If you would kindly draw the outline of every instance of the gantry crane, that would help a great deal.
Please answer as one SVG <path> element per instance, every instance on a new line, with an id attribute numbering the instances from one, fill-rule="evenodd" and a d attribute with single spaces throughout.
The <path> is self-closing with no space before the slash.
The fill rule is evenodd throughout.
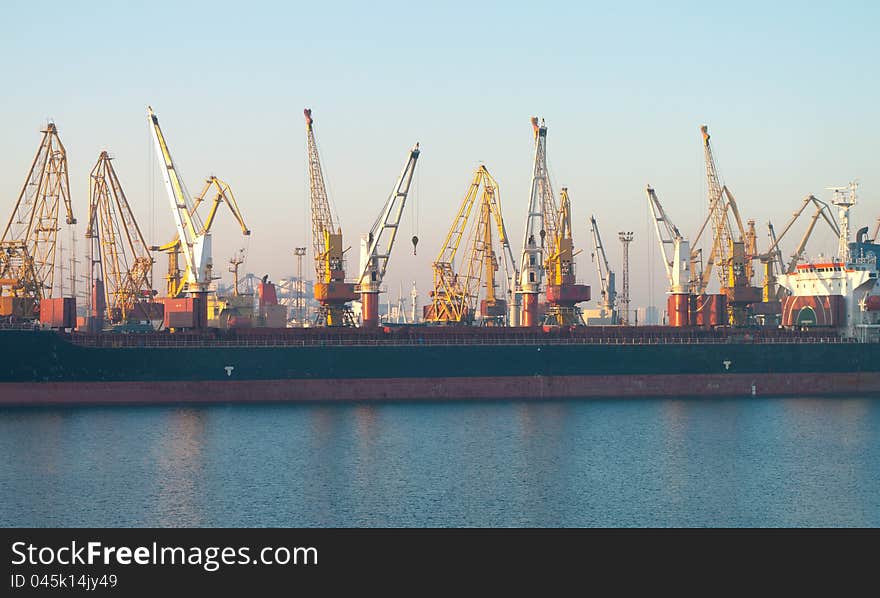
<path id="1" fill-rule="evenodd" d="M 307 107 L 304 111 L 306 123 L 312 223 L 312 240 L 316 274 L 314 289 L 315 298 L 320 304 L 315 324 L 330 326 L 355 326 L 354 316 L 349 303 L 357 298 L 355 284 L 345 282 L 345 269 L 342 230 L 335 225 L 324 183 L 324 178 L 314 134 L 312 112 Z"/>
<path id="2" fill-rule="evenodd" d="M 649 184 L 646 189 L 647 197 L 654 221 L 655 228 L 666 273 L 669 295 L 667 305 L 670 326 L 686 326 L 690 324 L 689 317 L 691 310 L 691 297 L 699 292 L 697 288 L 699 277 L 694 275 L 696 255 L 691 253 L 689 243 L 666 214 L 654 189 Z"/>
<path id="3" fill-rule="evenodd" d="M 616 310 L 616 299 L 615 274 L 610 268 L 595 216 L 591 214 L 590 219 L 590 227 L 593 239 L 594 251 L 592 257 L 596 264 L 597 270 L 597 274 L 600 285 L 600 293 L 601 299 L 598 306 L 600 310 L 610 315 L 611 323 L 615 325 L 618 321 Z"/>
<path id="4" fill-rule="evenodd" d="M 107 152 L 103 150 L 90 174 L 90 189 L 89 220 L 86 238 L 91 240 L 90 255 L 90 286 L 94 302 L 92 316 L 100 319 L 106 309 L 106 319 L 112 323 L 119 323 L 149 315 L 145 310 L 135 310 L 140 302 L 148 301 L 153 298 L 152 275 L 153 262 L 146 244 Z"/>
<path id="5" fill-rule="evenodd" d="M 555 238 L 551 245 L 552 249 L 547 255 L 545 266 L 548 276 L 546 288 L 547 292 L 547 309 L 543 320 L 543 324 L 565 326 L 584 325 L 583 317 L 577 303 L 590 300 L 590 286 L 576 283 L 574 256 L 578 255 L 574 250 L 571 215 L 571 206 L 567 187 L 562 187 L 560 194 L 559 211 L 554 218 L 548 218 L 555 221 L 551 231 Z"/>
<path id="6" fill-rule="evenodd" d="M 481 288 L 485 285 L 486 293 L 480 307 L 483 324 L 503 324 L 507 311 L 507 301 L 497 297 L 495 273 L 499 268 L 497 254 L 494 248 L 493 227 L 497 233 L 500 245 L 506 284 L 516 280 L 513 256 L 501 211 L 500 187 L 483 164 L 477 169 L 439 253 L 433 264 L 434 282 L 430 305 L 426 309 L 425 320 L 434 323 L 470 323 L 474 321 Z M 466 269 L 456 268 L 456 256 L 467 233 L 468 252 L 465 257 Z"/>
<path id="7" fill-rule="evenodd" d="M 251 232 L 246 225 L 229 184 L 215 176 L 211 175 L 207 178 L 201 191 L 193 200 L 190 215 L 198 224 L 198 209 L 208 198 L 209 192 L 213 192 L 213 202 L 207 217 L 196 232 L 201 235 L 209 235 L 220 206 L 224 204 L 228 207 L 239 226 L 243 236 L 249 236 Z M 166 277 L 166 291 L 168 297 L 180 297 L 184 292 L 189 276 L 187 272 L 182 273 L 180 268 L 181 238 L 179 233 L 173 240 L 164 245 L 150 247 L 154 251 L 160 251 L 168 255 L 168 269 Z M 187 262 L 183 264 L 188 267 Z"/>
<path id="8" fill-rule="evenodd" d="M 410 151 L 403 170 L 385 204 L 382 211 L 366 237 L 362 239 L 361 254 L 361 272 L 356 291 L 360 293 L 362 304 L 362 324 L 365 328 L 378 326 L 378 297 L 395 240 L 420 151 L 418 142 Z M 413 238 L 414 248 L 417 239 Z"/>
<path id="9" fill-rule="evenodd" d="M 32 319 L 37 315 L 40 301 L 54 294 L 57 239 L 60 204 L 64 204 L 66 224 L 70 227 L 76 224 L 71 205 L 66 151 L 59 137 L 55 123 L 49 123 L 43 133 L 41 142 L 0 241 L 0 297 L 9 297 L 0 301 L 0 316 L 13 316 L 24 319 Z"/>
<path id="10" fill-rule="evenodd" d="M 534 116 L 531 120 L 535 140 L 530 192 L 519 274 L 520 278 L 517 292 L 522 298 L 521 326 L 529 327 L 538 325 L 538 301 L 544 277 L 545 256 L 552 255 L 555 251 L 554 244 L 556 240 L 555 223 L 557 209 L 546 163 L 546 144 L 547 128 L 543 121 L 539 124 L 538 118 Z"/>
<path id="11" fill-rule="evenodd" d="M 204 227 L 194 209 L 193 203 L 186 191 L 158 122 L 157 116 L 153 113 L 152 108 L 148 106 L 148 117 L 156 151 L 159 159 L 172 214 L 180 241 L 180 247 L 185 259 L 186 269 L 182 290 L 190 294 L 193 299 L 193 327 L 198 329 L 207 327 L 207 295 L 212 278 L 212 253 L 211 234 Z"/>

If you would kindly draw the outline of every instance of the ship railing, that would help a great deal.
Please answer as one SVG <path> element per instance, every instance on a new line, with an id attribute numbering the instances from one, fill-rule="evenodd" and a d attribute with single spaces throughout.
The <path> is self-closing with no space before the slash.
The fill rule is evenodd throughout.
<path id="1" fill-rule="evenodd" d="M 127 336 L 92 335 L 72 334 L 69 338 L 74 344 L 89 347 L 126 348 L 150 347 L 155 348 L 273 347 L 314 347 L 367 346 L 382 347 L 427 345 L 432 346 L 469 346 L 478 345 L 507 346 L 518 345 L 541 346 L 574 345 L 663 345 L 704 344 L 715 345 L 742 342 L 758 344 L 836 344 L 861 342 L 854 338 L 832 337 L 806 337 L 738 338 L 734 339 L 721 337 L 653 337 L 631 338 L 599 337 L 554 338 L 452 337 L 422 337 L 379 339 L 336 338 L 318 339 L 250 338 L 225 339 L 203 338 L 179 338 L 172 336 L 131 335 Z"/>

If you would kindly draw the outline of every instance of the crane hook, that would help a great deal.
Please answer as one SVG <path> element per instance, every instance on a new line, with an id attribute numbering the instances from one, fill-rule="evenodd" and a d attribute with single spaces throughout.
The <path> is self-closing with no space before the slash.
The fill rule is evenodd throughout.
<path id="1" fill-rule="evenodd" d="M 411 240 L 412 241 L 413 249 L 413 255 L 417 255 L 416 251 L 419 240 L 418 236 L 414 235 Z"/>

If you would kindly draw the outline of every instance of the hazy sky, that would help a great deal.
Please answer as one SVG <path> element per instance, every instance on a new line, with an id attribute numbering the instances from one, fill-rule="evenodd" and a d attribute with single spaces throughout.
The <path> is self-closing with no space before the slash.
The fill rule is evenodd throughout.
<path id="1" fill-rule="evenodd" d="M 871 2 L 604 3 L 374 3 L 164 2 L 141 3 L 7 2 L 0 27 L 3 132 L 0 152 L 0 218 L 7 219 L 48 119 L 54 119 L 68 152 L 75 211 L 83 234 L 87 217 L 88 173 L 103 148 L 113 153 L 118 173 L 151 244 L 170 240 L 174 230 L 147 128 L 146 105 L 152 104 L 192 194 L 212 172 L 230 183 L 253 235 L 244 244 L 229 214 L 219 216 L 214 235 L 215 270 L 227 277 L 226 261 L 239 246 L 248 248 L 245 270 L 276 279 L 295 272 L 293 246 L 310 245 L 303 106 L 312 107 L 326 175 L 350 251 L 349 271 L 354 276 L 359 236 L 368 230 L 402 168 L 409 147 L 418 140 L 422 152 L 401 238 L 385 280 L 392 290 L 417 280 L 423 299 L 431 285 L 431 264 L 476 166 L 483 160 L 500 183 L 505 219 L 518 256 L 526 211 L 533 143 L 529 116 L 543 116 L 548 126 L 548 161 L 556 187 L 568 185 L 572 201 L 579 278 L 597 287 L 587 218 L 595 212 L 614 268 L 620 269 L 619 230 L 632 230 L 636 236 L 631 252 L 634 305 L 664 304 L 665 281 L 643 191 L 647 183 L 654 185 L 673 221 L 691 237 L 706 214 L 706 188 L 699 125 L 708 123 L 722 177 L 737 197 L 743 216 L 758 221 L 759 246 L 766 246 L 766 220 L 780 228 L 807 193 L 829 199 L 828 186 L 861 180 L 857 222 L 871 225 L 880 213 L 878 175 L 878 4 Z M 833 237 L 818 233 L 810 253 L 835 250 Z M 783 251 L 790 254 L 801 231 L 783 241 Z M 415 232 L 422 239 L 415 257 L 408 240 Z M 160 260 L 155 279 L 160 282 L 166 265 Z"/>

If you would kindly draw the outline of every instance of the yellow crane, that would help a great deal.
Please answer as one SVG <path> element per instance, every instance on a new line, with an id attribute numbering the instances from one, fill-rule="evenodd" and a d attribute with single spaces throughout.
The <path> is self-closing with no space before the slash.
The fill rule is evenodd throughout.
<path id="1" fill-rule="evenodd" d="M 215 176 L 211 175 L 206 180 L 201 192 L 194 198 L 190 215 L 197 223 L 197 215 L 199 207 L 208 199 L 209 193 L 213 191 L 213 200 L 207 217 L 198 232 L 202 235 L 209 234 L 221 205 L 226 205 L 239 225 L 244 236 L 249 236 L 251 232 L 246 225 L 230 186 L 225 182 Z M 181 240 L 178 234 L 173 240 L 164 245 L 150 247 L 154 251 L 160 251 L 168 255 L 168 267 L 166 291 L 168 297 L 179 297 L 185 292 L 186 282 L 189 276 L 188 272 L 182 273 L 180 267 Z"/>
<path id="2" fill-rule="evenodd" d="M 514 259 L 503 220 L 499 186 L 483 164 L 477 168 L 439 253 L 433 264 L 434 280 L 431 302 L 426 311 L 426 321 L 434 323 L 470 323 L 474 321 L 481 288 L 486 287 L 485 297 L 480 304 L 481 323 L 489 325 L 504 324 L 507 316 L 507 300 L 498 298 L 495 273 L 499 268 L 497 254 L 494 249 L 493 226 L 498 235 L 505 274 L 505 284 L 517 280 L 513 271 Z M 455 265 L 459 249 L 467 234 L 468 253 L 465 257 L 466 267 L 463 271 Z M 513 289 L 507 288 L 505 293 L 510 294 Z"/>
<path id="3" fill-rule="evenodd" d="M 98 318 L 105 309 L 107 320 L 113 323 L 125 322 L 134 317 L 149 315 L 145 312 L 137 313 L 136 308 L 139 302 L 153 298 L 152 275 L 153 261 L 146 243 L 132 212 L 108 153 L 103 151 L 90 174 L 90 189 L 89 220 L 86 237 L 92 241 L 90 249 L 90 276 L 93 293 L 93 315 Z"/>
<path id="4" fill-rule="evenodd" d="M 750 232 L 746 232 L 735 198 L 727 186 L 721 184 L 718 174 L 707 128 L 704 124 L 701 129 L 708 189 L 709 213 L 692 244 L 695 249 L 708 223 L 712 223 L 713 240 L 710 255 L 698 281 L 698 294 L 705 294 L 715 263 L 720 266 L 717 271 L 722 293 L 727 296 L 728 324 L 740 326 L 746 323 L 747 315 L 746 308 L 749 303 L 761 302 L 760 291 L 751 286 L 752 261 L 755 257 L 755 243 L 754 222 L 750 223 Z"/>
<path id="5" fill-rule="evenodd" d="M 13 316 L 29 320 L 36 316 L 41 299 L 54 297 L 55 271 L 60 205 L 64 205 L 67 226 L 76 224 L 71 205 L 66 151 L 59 137 L 55 123 L 49 123 L 44 130 L 41 142 L 7 224 L 0 239 L 0 316 Z"/>
<path id="6" fill-rule="evenodd" d="M 559 209 L 555 217 L 546 220 L 554 220 L 554 226 L 549 227 L 554 238 L 550 244 L 551 249 L 547 255 L 545 266 L 548 276 L 546 285 L 548 306 L 544 319 L 544 324 L 565 326 L 584 325 L 582 314 L 576 304 L 590 299 L 590 286 L 576 284 L 574 258 L 577 254 L 574 250 L 571 216 L 571 205 L 567 187 L 562 187 L 560 194 L 560 202 Z"/>
<path id="7" fill-rule="evenodd" d="M 342 231 L 334 221 L 325 187 L 323 173 L 314 134 L 312 112 L 308 107 L 304 111 L 306 123 L 312 226 L 312 239 L 316 278 L 314 285 L 315 299 L 320 303 L 316 324 L 330 326 L 355 326 L 354 316 L 349 303 L 358 298 L 354 283 L 345 282 L 345 269 Z"/>

